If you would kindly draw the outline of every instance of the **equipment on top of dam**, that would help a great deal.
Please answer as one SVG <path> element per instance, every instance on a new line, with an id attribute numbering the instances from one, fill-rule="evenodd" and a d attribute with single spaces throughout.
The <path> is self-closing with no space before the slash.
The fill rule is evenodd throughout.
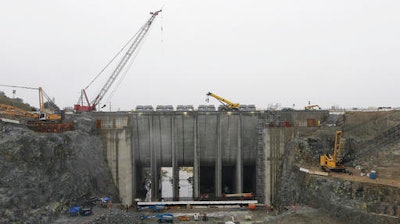
<path id="1" fill-rule="evenodd" d="M 39 112 L 32 111 L 28 111 L 8 105 L 2 104 L 0 106 L 0 116 L 8 118 L 14 118 L 22 121 L 31 129 L 35 131 L 44 132 L 60 132 L 70 130 L 72 129 L 72 123 L 63 122 L 64 117 L 61 110 L 59 108 L 50 98 L 43 90 L 41 87 L 36 88 L 32 87 L 17 86 L 5 85 L 0 85 L 2 86 L 20 88 L 27 89 L 38 90 L 39 94 Z M 46 98 L 47 102 L 44 102 Z"/>
<path id="2" fill-rule="evenodd" d="M 232 103 L 232 102 L 217 95 L 213 93 L 209 92 L 206 94 L 207 96 L 206 102 L 207 101 L 208 103 L 209 99 L 208 97 L 211 96 L 218 100 L 222 105 L 223 106 L 218 109 L 221 111 L 239 111 L 240 109 L 240 104 L 238 103 Z"/>
<path id="3" fill-rule="evenodd" d="M 322 108 L 318 105 L 307 105 L 309 106 L 305 106 L 305 110 L 313 110 L 320 109 Z"/>
<path id="4" fill-rule="evenodd" d="M 74 105 L 74 110 L 77 112 L 85 112 L 95 111 L 100 102 L 108 91 L 123 69 L 133 54 L 138 54 L 137 50 L 148 32 L 155 18 L 162 10 L 159 10 L 154 12 L 150 12 L 151 16 L 149 20 L 143 25 L 135 35 L 129 42 L 133 39 L 133 40 L 129 48 L 116 67 L 107 81 L 93 100 L 89 102 L 89 99 L 86 93 L 86 91 L 88 88 L 98 77 L 111 63 L 116 57 L 116 55 L 95 78 L 90 84 L 81 91 L 81 95 L 79 99 L 77 104 Z M 125 44 L 124 48 L 127 46 Z M 105 106 L 104 104 L 102 108 Z"/>
<path id="5" fill-rule="evenodd" d="M 320 156 L 320 164 L 322 169 L 328 171 L 342 171 L 340 172 L 346 171 L 346 169 L 340 158 L 341 154 L 342 136 L 343 132 L 341 131 L 336 131 L 336 133 L 334 151 L 333 155 L 329 154 L 325 154 Z"/>

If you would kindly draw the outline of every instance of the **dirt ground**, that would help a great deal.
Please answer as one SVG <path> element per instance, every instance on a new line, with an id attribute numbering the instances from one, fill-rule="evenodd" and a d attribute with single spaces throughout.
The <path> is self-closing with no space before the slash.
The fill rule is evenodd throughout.
<path id="1" fill-rule="evenodd" d="M 346 167 L 347 171 L 349 171 L 349 173 L 336 172 L 329 172 L 328 176 L 330 177 L 328 178 L 334 178 L 365 183 L 369 183 L 373 184 L 391 186 L 400 188 L 400 179 L 396 179 L 378 176 L 374 179 L 369 178 L 365 173 L 364 176 L 361 176 L 361 171 L 351 167 Z M 311 171 L 322 171 L 322 169 L 314 165 L 311 169 L 310 166 L 305 166 Z M 302 165 L 296 164 L 300 167 Z"/>

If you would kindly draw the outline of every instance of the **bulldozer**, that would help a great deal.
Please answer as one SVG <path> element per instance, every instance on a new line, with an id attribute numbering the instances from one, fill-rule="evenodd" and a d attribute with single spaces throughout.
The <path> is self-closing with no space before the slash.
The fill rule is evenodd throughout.
<path id="1" fill-rule="evenodd" d="M 333 155 L 329 154 L 325 154 L 320 156 L 320 162 L 321 168 L 325 171 L 330 172 L 328 171 L 345 172 L 347 171 L 341 159 L 341 154 L 342 138 L 343 132 L 341 131 L 336 131 L 335 142 Z"/>

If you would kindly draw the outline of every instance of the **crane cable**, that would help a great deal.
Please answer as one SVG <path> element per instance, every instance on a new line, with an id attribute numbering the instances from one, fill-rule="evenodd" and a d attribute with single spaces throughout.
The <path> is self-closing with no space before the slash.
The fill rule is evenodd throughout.
<path id="1" fill-rule="evenodd" d="M 137 50 L 134 53 L 134 54 L 130 60 L 126 68 L 125 68 L 123 73 L 120 77 L 115 86 L 108 97 L 107 98 L 106 102 L 110 101 L 114 94 L 121 84 L 123 80 L 126 76 L 131 67 L 139 52 L 147 38 L 147 34 L 143 39 L 139 45 Z M 150 26 L 149 31 L 153 28 L 151 27 Z"/>
<path id="2" fill-rule="evenodd" d="M 139 45 L 137 50 L 134 53 L 134 54 L 130 60 L 128 65 L 127 66 L 124 70 L 123 74 L 120 77 L 115 86 L 108 97 L 107 96 L 106 102 L 109 102 L 115 93 L 116 91 L 122 83 L 123 79 L 125 78 L 133 63 L 145 42 L 148 36 L 147 34 L 143 39 Z M 148 31 L 146 32 L 150 32 L 150 31 L 153 27 L 154 26 L 150 26 Z M 143 25 L 141 29 L 143 29 L 147 24 L 147 23 Z M 161 32 L 163 31 L 163 27 L 161 25 Z M 131 40 L 133 39 L 132 37 Z M 162 17 L 162 14 L 161 15 Z M 162 43 L 162 40 L 161 41 Z"/>
<path id="3" fill-rule="evenodd" d="M 132 41 L 138 34 L 140 31 L 139 29 L 125 44 L 120 50 L 106 65 L 95 77 L 84 89 L 87 90 L 93 82 L 95 82 L 97 79 L 109 66 L 121 53 Z"/>
<path id="4" fill-rule="evenodd" d="M 37 90 L 40 88 L 30 87 L 20 86 L 12 85 L 8 85 L 0 84 L 0 86 L 8 87 L 17 88 L 21 88 L 28 89 Z"/>
<path id="5" fill-rule="evenodd" d="M 33 90 L 37 90 L 41 91 L 43 95 L 49 103 L 49 105 L 55 109 L 54 106 L 56 106 L 56 105 L 53 99 L 51 99 L 43 89 L 44 88 L 38 87 L 30 87 L 24 86 L 12 85 L 8 85 L 0 84 L 0 86 L 15 88 L 20 88 Z"/>

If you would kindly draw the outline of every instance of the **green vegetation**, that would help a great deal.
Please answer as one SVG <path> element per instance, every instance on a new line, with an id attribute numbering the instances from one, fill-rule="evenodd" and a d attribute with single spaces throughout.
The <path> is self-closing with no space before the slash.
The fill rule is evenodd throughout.
<path id="1" fill-rule="evenodd" d="M 28 103 L 24 103 L 22 99 L 21 98 L 17 98 L 13 99 L 6 96 L 4 92 L 0 91 L 0 104 L 4 104 L 14 106 L 14 107 L 29 111 L 31 111 L 33 107 L 31 107 Z"/>

